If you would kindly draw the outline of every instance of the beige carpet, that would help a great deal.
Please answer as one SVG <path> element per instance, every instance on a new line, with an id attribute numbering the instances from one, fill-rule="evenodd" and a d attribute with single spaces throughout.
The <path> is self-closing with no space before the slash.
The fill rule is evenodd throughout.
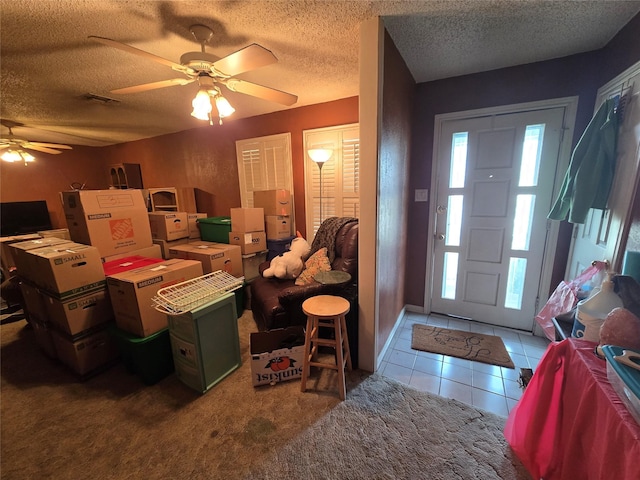
<path id="1" fill-rule="evenodd" d="M 62 366 L 48 359 L 39 351 L 24 321 L 1 326 L 1 476 L 3 480 L 44 478 L 55 479 L 254 479 L 417 479 L 527 479 L 527 475 L 511 453 L 501 433 L 504 419 L 451 400 L 424 394 L 386 379 L 357 370 L 349 375 L 347 401 L 339 402 L 332 380 L 333 372 L 326 370 L 309 385 L 319 390 L 301 394 L 298 380 L 256 388 L 251 385 L 248 338 L 255 325 L 249 311 L 239 319 L 243 366 L 202 396 L 184 385 L 172 374 L 154 386 L 146 386 L 135 376 L 127 374 L 122 363 L 85 382 L 80 382 Z"/>
<path id="2" fill-rule="evenodd" d="M 501 338 L 497 336 L 457 330 L 419 324 L 414 324 L 412 332 L 412 349 L 447 355 L 485 363 L 513 368 L 515 367 Z"/>

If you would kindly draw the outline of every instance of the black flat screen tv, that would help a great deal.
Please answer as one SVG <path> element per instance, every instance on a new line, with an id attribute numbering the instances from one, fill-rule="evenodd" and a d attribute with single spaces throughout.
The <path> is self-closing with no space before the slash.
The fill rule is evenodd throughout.
<path id="1" fill-rule="evenodd" d="M 45 230 L 51 230 L 52 226 L 48 209 L 45 199 L 36 201 L 6 202 L 0 203 L 0 236 L 7 236 L 27 234 Z"/>

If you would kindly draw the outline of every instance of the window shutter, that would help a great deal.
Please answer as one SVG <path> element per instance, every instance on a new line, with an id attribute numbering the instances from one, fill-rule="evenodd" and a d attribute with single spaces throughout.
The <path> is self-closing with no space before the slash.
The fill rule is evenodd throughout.
<path id="1" fill-rule="evenodd" d="M 290 133 L 282 134 L 236 141 L 236 148 L 240 183 L 241 207 L 253 207 L 253 192 L 262 190 L 283 189 L 289 190 L 293 194 L 291 148 L 290 150 Z"/>

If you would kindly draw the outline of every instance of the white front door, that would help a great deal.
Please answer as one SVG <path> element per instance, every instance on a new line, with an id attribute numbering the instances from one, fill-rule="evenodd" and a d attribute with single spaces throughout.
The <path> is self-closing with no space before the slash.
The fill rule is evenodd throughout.
<path id="1" fill-rule="evenodd" d="M 551 205 L 565 112 L 565 108 L 559 107 L 446 121 L 442 125 L 438 142 L 436 170 L 435 238 L 433 245 L 431 311 L 529 331 L 533 328 L 548 230 L 547 215 Z"/>
<path id="2" fill-rule="evenodd" d="M 566 273 L 566 279 L 573 279 L 595 260 L 609 262 L 611 271 L 619 273 L 621 270 L 631 206 L 640 166 L 640 63 L 638 63 L 599 89 L 596 101 L 595 112 L 607 98 L 621 97 L 623 101 L 622 120 L 619 127 L 615 172 L 607 209 L 603 210 L 590 209 L 584 224 L 575 224 L 572 242 Z"/>

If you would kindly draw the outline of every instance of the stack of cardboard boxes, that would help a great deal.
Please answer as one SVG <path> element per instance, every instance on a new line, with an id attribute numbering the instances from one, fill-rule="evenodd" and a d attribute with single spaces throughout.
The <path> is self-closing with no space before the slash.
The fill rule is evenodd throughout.
<path id="1" fill-rule="evenodd" d="M 229 234 L 229 243 L 233 245 L 238 245 L 241 250 L 245 280 L 249 282 L 254 278 L 258 276 L 258 265 L 266 259 L 267 248 L 266 243 L 264 208 L 231 208 L 231 231 Z"/>
<path id="2" fill-rule="evenodd" d="M 294 237 L 292 234 L 293 228 L 291 218 L 292 209 L 291 206 L 291 193 L 287 190 L 280 189 L 276 190 L 257 191 L 253 192 L 254 206 L 264 209 L 268 253 L 266 260 L 270 260 L 274 257 L 284 252 L 289 249 L 291 241 Z"/>

